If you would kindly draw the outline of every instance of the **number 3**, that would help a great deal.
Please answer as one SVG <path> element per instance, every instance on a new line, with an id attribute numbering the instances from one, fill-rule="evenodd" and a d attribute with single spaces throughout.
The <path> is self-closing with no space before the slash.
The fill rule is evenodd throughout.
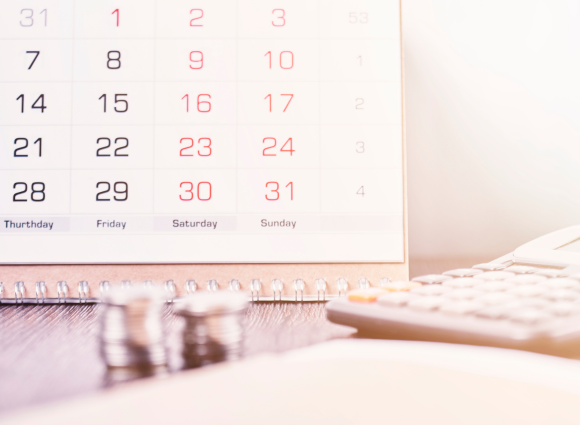
<path id="1" fill-rule="evenodd" d="M 272 25 L 276 27 L 281 27 L 285 26 L 286 21 L 285 20 L 285 10 L 283 9 L 274 9 L 272 12 L 273 16 L 274 14 L 274 18 L 272 21 Z"/>

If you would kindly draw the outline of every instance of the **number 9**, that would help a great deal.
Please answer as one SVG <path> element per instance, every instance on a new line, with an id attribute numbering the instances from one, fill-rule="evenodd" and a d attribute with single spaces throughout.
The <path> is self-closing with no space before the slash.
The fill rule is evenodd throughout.
<path id="1" fill-rule="evenodd" d="M 190 52 L 190 62 L 192 62 L 192 64 L 190 64 L 190 68 L 193 69 L 202 69 L 203 67 L 203 53 L 200 51 L 194 51 Z"/>

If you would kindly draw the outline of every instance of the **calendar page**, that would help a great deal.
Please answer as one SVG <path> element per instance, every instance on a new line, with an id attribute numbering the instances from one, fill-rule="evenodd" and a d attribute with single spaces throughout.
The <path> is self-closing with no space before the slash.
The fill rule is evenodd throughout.
<path id="1" fill-rule="evenodd" d="M 139 263 L 143 262 L 264 263 L 404 262 L 404 190 L 400 4 L 397 0 L 4 0 L 0 8 L 0 263 Z"/>

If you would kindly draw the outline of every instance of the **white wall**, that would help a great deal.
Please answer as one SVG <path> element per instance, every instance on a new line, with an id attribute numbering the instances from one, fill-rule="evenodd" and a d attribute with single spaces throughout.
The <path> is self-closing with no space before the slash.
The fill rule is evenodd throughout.
<path id="1" fill-rule="evenodd" d="M 410 247 L 411 257 L 464 257 L 486 255 L 490 259 L 510 251 L 522 243 L 553 230 L 580 223 L 580 0 L 403 0 L 403 25 L 405 64 Z"/>

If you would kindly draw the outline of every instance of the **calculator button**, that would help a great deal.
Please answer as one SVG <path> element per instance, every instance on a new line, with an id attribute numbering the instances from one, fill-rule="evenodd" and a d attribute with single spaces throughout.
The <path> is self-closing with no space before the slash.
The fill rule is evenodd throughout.
<path id="1" fill-rule="evenodd" d="M 393 307 L 398 307 L 407 305 L 411 301 L 419 297 L 408 292 L 392 292 L 384 294 L 380 295 L 377 300 L 377 304 L 382 306 Z"/>
<path id="2" fill-rule="evenodd" d="M 466 300 L 462 301 L 449 302 L 440 307 L 441 312 L 448 314 L 460 315 L 473 313 L 485 307 L 484 305 L 475 301 L 471 301 Z"/>
<path id="3" fill-rule="evenodd" d="M 511 310 L 510 311 L 529 308 L 542 309 L 550 307 L 553 303 L 542 298 L 520 298 L 520 299 L 508 303 L 503 306 Z"/>
<path id="4" fill-rule="evenodd" d="M 578 292 L 567 289 L 558 289 L 547 292 L 545 295 L 544 293 L 544 298 L 553 301 L 575 301 L 580 299 L 580 295 Z"/>
<path id="5" fill-rule="evenodd" d="M 553 317 L 551 315 L 540 310 L 534 309 L 523 309 L 521 310 L 517 310 L 510 313 L 509 317 L 512 321 L 525 324 L 536 324 L 547 321 Z"/>
<path id="6" fill-rule="evenodd" d="M 539 283 L 541 285 L 549 288 L 550 289 L 580 289 L 580 282 L 574 279 L 566 278 L 555 278 L 551 279 L 548 279 Z"/>
<path id="7" fill-rule="evenodd" d="M 417 277 L 412 279 L 412 281 L 418 282 L 424 284 L 432 284 L 441 283 L 448 280 L 452 279 L 452 277 L 443 275 L 432 274 L 430 275 L 426 275 Z"/>
<path id="8" fill-rule="evenodd" d="M 469 269 L 471 268 L 465 269 L 466 268 L 462 269 L 457 269 L 448 271 L 443 273 L 443 275 L 449 276 L 457 278 L 466 277 L 472 277 L 478 274 L 484 273 L 482 272 L 484 271 L 477 269 Z"/>
<path id="9" fill-rule="evenodd" d="M 501 319 L 507 318 L 511 310 L 503 306 L 491 306 L 477 311 L 475 314 L 478 318 L 479 317 L 496 320 Z"/>
<path id="10" fill-rule="evenodd" d="M 395 281 L 381 286 L 381 288 L 391 292 L 404 291 L 409 291 L 412 289 L 417 288 L 422 286 L 420 282 L 406 281 Z"/>
<path id="11" fill-rule="evenodd" d="M 491 292 L 493 293 L 488 293 L 481 296 L 475 300 L 488 306 L 504 304 L 516 300 L 516 297 L 508 294 L 504 292 Z"/>
<path id="12" fill-rule="evenodd" d="M 440 284 L 436 284 L 432 285 L 425 285 L 411 290 L 411 294 L 426 296 L 438 296 L 443 295 L 453 290 L 453 288 L 449 286 L 445 286 Z"/>
<path id="13" fill-rule="evenodd" d="M 483 263 L 481 264 L 475 265 L 471 268 L 478 269 L 485 271 L 494 271 L 506 269 L 507 265 L 498 263 Z"/>
<path id="14" fill-rule="evenodd" d="M 512 278 L 507 279 L 506 281 L 515 285 L 521 285 L 534 284 L 547 280 L 547 277 L 545 276 L 540 275 L 536 274 L 532 274 L 530 275 L 518 275 Z"/>
<path id="15" fill-rule="evenodd" d="M 479 279 L 490 281 L 505 280 L 516 276 L 515 273 L 500 271 L 490 271 L 481 274 L 476 277 Z"/>
<path id="16" fill-rule="evenodd" d="M 563 316 L 567 316 L 576 314 L 580 313 L 580 305 L 570 302 L 556 302 L 558 303 L 553 303 L 545 310 L 553 315 L 562 317 Z"/>
<path id="17" fill-rule="evenodd" d="M 543 295 L 549 292 L 549 289 L 545 287 L 537 285 L 521 285 L 509 290 L 508 293 L 515 296 L 520 297 L 534 297 Z"/>
<path id="18" fill-rule="evenodd" d="M 355 302 L 366 302 L 368 303 L 375 302 L 379 296 L 386 293 L 386 291 L 382 289 L 378 288 L 366 288 L 368 289 L 355 290 L 349 293 L 348 294 L 348 300 Z"/>
<path id="19" fill-rule="evenodd" d="M 447 302 L 443 297 L 435 296 L 427 296 L 421 297 L 416 299 L 409 302 L 408 306 L 410 309 L 422 311 L 428 311 L 437 310 L 441 306 Z"/>
<path id="20" fill-rule="evenodd" d="M 442 285 L 447 286 L 454 288 L 469 288 L 477 286 L 486 282 L 482 280 L 475 278 L 456 278 L 458 279 L 449 280 L 441 283 Z"/>
<path id="21" fill-rule="evenodd" d="M 515 285 L 506 281 L 490 281 L 477 286 L 477 289 L 486 292 L 499 292 L 506 291 L 514 287 Z"/>
<path id="22" fill-rule="evenodd" d="M 525 266 L 513 265 L 504 269 L 504 271 L 508 272 L 512 272 L 518 274 L 530 274 L 535 273 L 538 269 L 534 267 Z"/>
<path id="23" fill-rule="evenodd" d="M 568 277 L 569 274 L 563 271 L 564 270 L 544 269 L 540 269 L 534 274 L 538 275 L 543 276 L 550 278 L 553 278 Z"/>
<path id="24" fill-rule="evenodd" d="M 460 289 L 457 289 L 445 294 L 445 297 L 451 300 L 470 300 L 478 297 L 484 294 L 483 292 L 472 288 L 464 288 Z"/>

